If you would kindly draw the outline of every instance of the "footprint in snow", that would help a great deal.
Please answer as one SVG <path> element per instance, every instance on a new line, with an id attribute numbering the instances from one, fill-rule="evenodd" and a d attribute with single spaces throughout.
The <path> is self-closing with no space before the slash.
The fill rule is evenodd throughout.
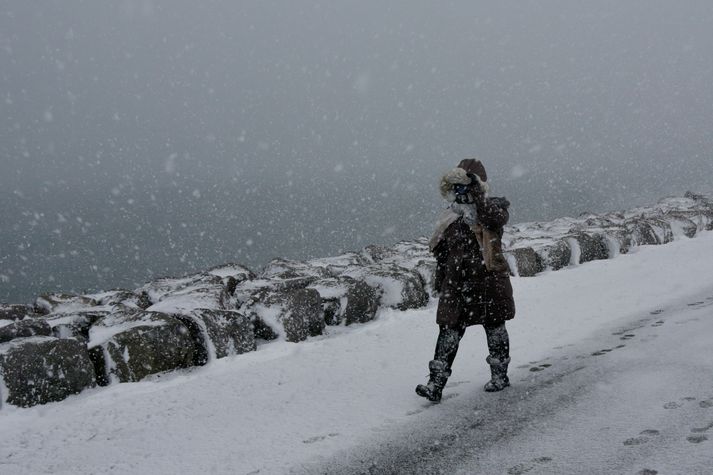
<path id="1" fill-rule="evenodd" d="M 640 432 L 639 436 L 632 438 L 627 439 L 623 441 L 623 445 L 628 446 L 632 446 L 644 444 L 650 441 L 650 438 L 660 435 L 660 431 L 653 429 L 647 429 Z"/>
<path id="2" fill-rule="evenodd" d="M 427 402 L 418 409 L 413 410 L 406 413 L 407 416 L 411 416 L 414 415 L 419 414 L 428 409 L 439 404 L 438 402 Z M 451 393 L 442 396 L 441 402 L 446 401 L 453 398 L 458 396 L 458 393 Z"/>
<path id="3" fill-rule="evenodd" d="M 627 446 L 631 446 L 640 445 L 646 443 L 650 440 L 648 437 L 633 437 L 635 438 L 630 438 L 623 441 L 623 445 Z"/>
<path id="4" fill-rule="evenodd" d="M 702 401 L 699 402 L 699 406 L 702 408 L 709 408 L 713 407 L 713 398 L 710 399 Z"/>
<path id="5" fill-rule="evenodd" d="M 693 302 L 686 305 L 690 306 L 699 306 L 704 304 L 706 302 L 702 301 L 696 301 L 698 302 Z"/>
<path id="6" fill-rule="evenodd" d="M 606 349 L 603 349 L 598 351 L 591 354 L 591 356 L 599 356 L 604 355 L 607 353 L 611 352 L 613 350 L 610 348 Z"/>
<path id="7" fill-rule="evenodd" d="M 663 313 L 663 309 L 657 309 L 650 312 L 651 315 L 657 315 Z"/>
<path id="8" fill-rule="evenodd" d="M 701 434 L 699 435 L 694 435 L 688 436 L 686 440 L 689 442 L 694 443 L 700 443 L 705 441 L 708 440 L 707 436 Z"/>
<path id="9" fill-rule="evenodd" d="M 339 435 L 339 433 L 330 433 L 330 434 L 312 437 L 302 441 L 304 442 L 302 443 L 309 444 L 310 444 L 325 440 L 328 438 L 335 437 Z"/>
<path id="10" fill-rule="evenodd" d="M 533 367 L 530 367 L 529 371 L 532 372 L 537 372 L 542 371 L 547 368 L 551 367 L 551 364 L 541 364 L 541 365 Z"/>
<path id="11" fill-rule="evenodd" d="M 521 463 L 514 466 L 507 470 L 508 475 L 522 475 L 534 469 L 539 465 L 546 464 L 552 461 L 552 458 L 548 457 L 538 457 L 527 462 Z"/>
<path id="12" fill-rule="evenodd" d="M 666 322 L 663 320 L 659 320 L 652 324 L 651 323 L 651 327 L 657 327 L 661 326 Z"/>
<path id="13" fill-rule="evenodd" d="M 681 405 L 683 404 L 676 402 L 671 401 L 673 402 L 668 402 L 664 404 L 663 408 L 666 409 L 677 409 L 683 406 Z"/>
<path id="14" fill-rule="evenodd" d="M 703 433 L 713 428 L 713 422 L 711 422 L 706 425 L 707 426 L 696 428 L 692 428 L 691 431 L 693 433 Z"/>
<path id="15" fill-rule="evenodd" d="M 657 475 L 658 473 L 658 471 L 650 469 L 643 469 L 638 472 L 637 471 L 637 475 Z"/>
<path id="16" fill-rule="evenodd" d="M 633 338 L 637 335 L 629 333 L 627 334 L 625 334 L 619 338 L 622 340 L 628 340 Z"/>

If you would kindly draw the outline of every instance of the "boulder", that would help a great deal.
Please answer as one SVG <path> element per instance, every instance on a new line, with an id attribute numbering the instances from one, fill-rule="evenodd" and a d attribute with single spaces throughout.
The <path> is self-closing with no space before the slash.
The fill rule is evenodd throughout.
<path id="1" fill-rule="evenodd" d="M 47 323 L 51 328 L 53 336 L 60 338 L 71 338 L 86 342 L 89 337 L 89 329 L 100 319 L 109 315 L 109 311 L 84 311 L 80 312 L 72 312 L 53 314 L 43 317 L 43 321 Z"/>
<path id="2" fill-rule="evenodd" d="M 342 324 L 349 325 L 355 323 L 363 323 L 374 319 L 379 306 L 379 296 L 376 290 L 365 282 L 347 277 L 342 277 L 318 281 L 308 287 L 317 291 L 320 295 L 324 312 L 324 320 L 327 325 L 338 325 Z"/>
<path id="3" fill-rule="evenodd" d="M 624 254 L 628 253 L 632 245 L 632 239 L 630 234 L 626 228 L 622 226 L 612 226 L 604 230 L 604 234 L 609 250 L 608 254 L 610 259 L 620 254 Z"/>
<path id="4" fill-rule="evenodd" d="M 189 331 L 194 343 L 194 350 L 193 364 L 197 366 L 203 365 L 211 361 L 228 356 L 236 355 L 255 350 L 256 346 L 253 324 L 249 318 L 239 312 L 233 311 L 202 309 L 197 309 L 185 314 L 176 314 L 171 316 L 183 323 Z"/>
<path id="5" fill-rule="evenodd" d="M 554 270 L 559 270 L 569 265 L 571 261 L 571 249 L 565 240 L 559 239 L 551 243 L 544 245 L 538 249 L 538 253 L 542 258 L 544 266 L 549 269 Z"/>
<path id="6" fill-rule="evenodd" d="M 238 283 L 248 280 L 254 279 L 257 276 L 248 268 L 240 264 L 231 263 L 210 268 L 206 273 L 210 275 L 216 276 L 222 279 L 232 277 Z"/>
<path id="7" fill-rule="evenodd" d="M 220 278 L 222 283 L 230 296 L 235 292 L 236 287 L 243 282 L 254 279 L 256 278 L 255 274 L 248 268 L 242 265 L 232 263 L 211 268 L 206 273 Z"/>
<path id="8" fill-rule="evenodd" d="M 84 296 L 97 301 L 100 306 L 109 307 L 120 306 L 131 308 L 146 309 L 152 304 L 148 298 L 147 293 L 136 293 L 132 291 L 124 289 L 115 289 L 113 290 Z"/>
<path id="9" fill-rule="evenodd" d="M 529 277 L 545 270 L 545 266 L 541 257 L 532 247 L 518 247 L 520 248 L 511 249 L 507 252 L 513 256 L 517 267 L 517 274 L 521 277 Z"/>
<path id="10" fill-rule="evenodd" d="M 435 258 L 426 258 L 417 261 L 413 269 L 418 273 L 426 289 L 427 293 L 433 289 L 434 278 L 436 269 L 436 262 Z"/>
<path id="11" fill-rule="evenodd" d="M 320 279 L 313 277 L 296 277 L 283 279 L 277 278 L 259 278 L 241 283 L 236 288 L 230 300 L 225 306 L 229 309 L 238 309 L 243 306 L 251 304 L 264 299 L 266 295 L 276 293 L 284 293 L 304 289 Z"/>
<path id="12" fill-rule="evenodd" d="M 85 346 L 82 342 L 71 339 L 60 339 L 46 336 L 16 339 L 8 343 L 0 344 L 0 406 L 5 402 L 14 406 L 27 407 L 62 400 L 69 396 L 80 392 L 95 385 L 95 374 Z"/>
<path id="13" fill-rule="evenodd" d="M 698 233 L 698 225 L 683 213 L 675 212 L 668 212 L 662 217 L 668 222 L 671 227 L 672 231 L 675 236 L 684 236 L 690 238 L 692 238 Z"/>
<path id="14" fill-rule="evenodd" d="M 221 277 L 209 274 L 198 274 L 191 276 L 177 279 L 169 278 L 160 279 L 144 286 L 140 291 L 147 295 L 152 305 L 145 310 L 152 312 L 169 313 L 185 313 L 197 308 L 221 310 L 225 309 L 230 298 L 230 294 Z"/>
<path id="15" fill-rule="evenodd" d="M 0 327 L 0 343 L 4 343 L 19 338 L 38 336 L 48 336 L 52 335 L 52 331 L 50 325 L 45 321 L 37 319 L 26 319 L 13 322 L 11 324 Z"/>
<path id="16" fill-rule="evenodd" d="M 353 269 L 344 273 L 343 276 L 366 282 L 370 286 L 377 290 L 380 296 L 380 305 L 387 307 L 404 310 L 423 307 L 428 301 L 428 296 L 422 280 L 418 272 L 392 264 L 373 264 L 365 267 Z"/>
<path id="17" fill-rule="evenodd" d="M 596 260 L 609 259 L 609 246 L 605 237 L 601 234 L 591 234 L 580 232 L 569 236 L 573 239 L 576 240 L 579 246 L 579 264 Z"/>
<path id="18" fill-rule="evenodd" d="M 260 277 L 264 279 L 277 279 L 281 280 L 296 279 L 308 282 L 305 286 L 314 281 L 324 278 L 329 278 L 331 274 L 327 268 L 317 265 L 313 265 L 308 262 L 298 261 L 280 258 L 277 258 L 270 261 L 263 270 Z"/>
<path id="19" fill-rule="evenodd" d="M 366 265 L 370 263 L 361 255 L 353 252 L 344 254 L 338 256 L 314 259 L 307 261 L 307 264 L 311 266 L 324 269 L 331 276 L 338 276 L 349 269 Z"/>
<path id="20" fill-rule="evenodd" d="M 253 322 L 256 338 L 268 340 L 283 338 L 289 342 L 296 342 L 303 341 L 308 337 L 322 334 L 325 324 L 320 294 L 314 289 L 306 288 L 283 292 L 279 291 L 260 294 L 257 298 L 243 307 L 245 314 L 250 316 Z"/>
<path id="21" fill-rule="evenodd" d="M 25 318 L 32 318 L 38 316 L 33 306 L 16 304 L 0 304 L 0 321 L 5 320 L 21 320 Z"/>
<path id="22" fill-rule="evenodd" d="M 362 249 L 360 254 L 368 263 L 372 264 L 376 264 L 383 261 L 396 255 L 395 251 L 384 246 L 378 245 L 369 245 Z"/>
<path id="23" fill-rule="evenodd" d="M 657 238 L 659 244 L 666 244 L 672 242 L 674 239 L 674 235 L 670 223 L 661 216 L 655 216 L 657 217 L 652 217 L 648 220 L 651 227 L 656 234 Z"/>
<path id="24" fill-rule="evenodd" d="M 91 298 L 84 296 L 60 293 L 42 294 L 37 298 L 34 306 L 37 313 L 45 314 L 86 310 L 99 305 L 99 302 Z"/>
<path id="25" fill-rule="evenodd" d="M 644 218 L 634 218 L 626 221 L 625 225 L 631 237 L 631 242 L 632 246 L 651 245 L 659 244 L 659 240 L 656 233 L 649 223 Z"/>
<path id="26" fill-rule="evenodd" d="M 115 382 L 127 382 L 138 381 L 152 374 L 192 366 L 194 357 L 194 343 L 188 330 L 182 322 L 166 314 L 138 310 L 133 312 L 121 312 L 111 314 L 101 319 L 89 329 L 88 349 L 96 370 L 98 384 L 104 385 Z"/>

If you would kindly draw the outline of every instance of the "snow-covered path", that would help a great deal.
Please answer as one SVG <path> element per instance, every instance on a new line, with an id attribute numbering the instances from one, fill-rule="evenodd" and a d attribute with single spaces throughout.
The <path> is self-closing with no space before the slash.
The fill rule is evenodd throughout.
<path id="1" fill-rule="evenodd" d="M 430 408 L 412 392 L 416 383 L 423 382 L 435 339 L 434 307 L 412 312 L 384 312 L 377 321 L 298 344 L 272 343 L 246 355 L 219 360 L 206 367 L 168 375 L 149 381 L 88 391 L 63 402 L 24 410 L 6 407 L 0 410 L 0 473 L 278 473 L 368 469 L 374 457 L 383 472 L 391 461 L 430 453 L 423 446 L 446 447 L 433 453 L 434 470 L 474 444 L 457 445 L 459 440 L 486 438 L 488 421 L 505 408 L 515 430 L 503 426 L 504 435 L 472 459 L 487 473 L 572 473 L 571 468 L 586 466 L 635 473 L 640 468 L 670 467 L 675 459 L 713 465 L 711 440 L 693 443 L 685 439 L 713 421 L 713 409 L 702 406 L 713 397 L 712 310 L 706 296 L 713 296 L 713 232 L 661 246 L 644 247 L 610 261 L 598 261 L 532 278 L 513 279 L 519 315 L 511 323 L 513 388 L 493 396 L 480 389 L 488 377 L 483 329 L 470 328 L 463 341 L 444 403 Z M 446 438 L 465 419 L 473 422 Z M 460 465 L 464 472 L 473 472 L 473 466 Z M 614 350 L 591 356 L 604 348 Z M 384 447 L 395 449 L 386 457 Z"/>
<path id="2" fill-rule="evenodd" d="M 552 348 L 551 357 L 521 365 L 512 389 L 496 395 L 459 394 L 459 404 L 423 405 L 426 415 L 418 421 L 403 426 L 390 439 L 338 454 L 327 463 L 306 468 L 305 473 L 351 473 L 538 474 L 713 474 L 713 344 L 713 286 L 709 291 L 651 312 L 629 322 L 595 334 L 575 344 Z M 451 398 L 461 391 L 457 382 L 447 390 Z"/>

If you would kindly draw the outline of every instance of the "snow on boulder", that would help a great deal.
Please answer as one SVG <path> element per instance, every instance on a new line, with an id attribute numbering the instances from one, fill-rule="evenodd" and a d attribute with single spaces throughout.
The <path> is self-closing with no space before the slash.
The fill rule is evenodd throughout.
<path id="1" fill-rule="evenodd" d="M 339 275 L 351 268 L 367 265 L 369 263 L 362 255 L 352 252 L 333 257 L 319 258 L 310 260 L 305 263 L 312 267 L 320 268 L 326 270 L 327 274 L 333 276 Z"/>
<path id="2" fill-rule="evenodd" d="M 25 318 L 32 318 L 38 316 L 33 306 L 16 304 L 0 304 L 0 325 L 5 321 L 10 321 L 21 320 Z"/>
<path id="3" fill-rule="evenodd" d="M 265 267 L 259 276 L 264 279 L 277 279 L 282 280 L 297 279 L 305 281 L 305 286 L 314 281 L 322 278 L 326 278 L 332 275 L 327 268 L 317 265 L 313 265 L 308 262 L 298 261 L 280 258 L 277 258 L 270 261 Z"/>
<path id="4" fill-rule="evenodd" d="M 43 321 L 47 323 L 51 328 L 53 335 L 58 338 L 72 338 L 80 340 L 87 341 L 89 337 L 89 329 L 100 319 L 109 315 L 108 311 L 100 311 L 86 311 L 61 313 L 53 314 L 43 317 Z"/>
<path id="5" fill-rule="evenodd" d="M 232 277 L 238 283 L 248 280 L 254 279 L 257 276 L 248 268 L 240 264 L 230 263 L 214 267 L 206 271 L 207 274 L 219 277 L 222 279 Z"/>
<path id="6" fill-rule="evenodd" d="M 101 319 L 89 329 L 89 340 L 87 346 L 96 371 L 98 384 L 104 385 L 115 382 L 127 382 L 138 381 L 152 374 L 187 367 L 193 365 L 194 344 L 190 334 L 185 325 L 177 319 L 162 313 L 137 310 L 132 312 L 120 312 L 111 314 Z"/>
<path id="7" fill-rule="evenodd" d="M 0 343 L 4 343 L 19 338 L 37 336 L 49 336 L 53 334 L 50 326 L 47 322 L 37 319 L 26 319 L 13 322 L 7 325 L 0 327 Z"/>
<path id="8" fill-rule="evenodd" d="M 231 295 L 234 293 L 236 287 L 241 283 L 250 280 L 255 279 L 256 275 L 248 268 L 239 264 L 231 263 L 211 268 L 205 273 L 207 274 L 219 277 L 227 292 Z"/>
<path id="9" fill-rule="evenodd" d="M 97 301 L 100 306 L 109 307 L 122 306 L 132 308 L 144 309 L 151 305 L 151 304 L 146 293 L 141 294 L 125 289 L 116 289 L 108 291 L 84 296 Z"/>
<path id="10" fill-rule="evenodd" d="M 184 314 L 171 315 L 182 322 L 188 329 L 194 344 L 193 364 L 199 366 L 220 358 L 245 353 L 256 349 L 255 336 L 251 320 L 240 312 L 234 311 L 203 309 L 196 309 Z"/>
<path id="11" fill-rule="evenodd" d="M 361 256 L 370 264 L 377 264 L 385 260 L 396 256 L 396 251 L 387 247 L 379 245 L 369 245 L 364 247 L 360 253 Z"/>
<path id="12" fill-rule="evenodd" d="M 198 274 L 196 275 L 178 279 L 170 278 L 164 278 L 147 284 L 141 289 L 141 293 L 145 293 L 153 304 L 145 310 L 152 312 L 173 313 L 184 313 L 199 308 L 220 310 L 226 308 L 226 304 L 230 298 L 230 293 L 219 276 L 208 274 Z"/>
<path id="13" fill-rule="evenodd" d="M 271 340 L 281 338 L 289 342 L 300 342 L 311 336 L 316 336 L 322 334 L 325 324 L 321 298 L 319 294 L 315 289 L 306 288 L 286 291 L 265 291 L 254 295 L 252 299 L 243 305 L 242 311 L 252 319 L 256 337 L 265 340 Z"/>
<path id="14" fill-rule="evenodd" d="M 39 296 L 36 300 L 34 306 L 38 314 L 45 314 L 86 310 L 99 305 L 99 302 L 91 298 L 84 296 L 60 293 L 51 293 Z"/>
<path id="15" fill-rule="evenodd" d="M 374 319 L 379 305 L 379 296 L 376 290 L 365 282 L 348 277 L 344 276 L 338 278 L 326 279 L 315 282 L 309 288 L 316 290 L 320 295 L 324 312 L 324 320 L 327 325 L 338 325 L 342 324 L 349 325 L 355 323 L 364 323 Z"/>
<path id="16" fill-rule="evenodd" d="M 362 280 L 379 292 L 381 306 L 404 310 L 423 307 L 428 301 L 428 296 L 422 280 L 418 272 L 392 264 L 373 264 L 367 266 L 346 271 L 343 275 L 358 280 Z"/>
<path id="17" fill-rule="evenodd" d="M 596 260 L 603 260 L 609 258 L 609 246 L 605 237 L 601 234 L 593 233 L 578 232 L 570 235 L 567 239 L 573 252 L 577 247 L 578 259 L 574 251 L 572 254 L 574 264 L 579 264 Z"/>
<path id="18" fill-rule="evenodd" d="M 532 247 L 520 247 L 518 248 L 512 249 L 506 254 L 510 254 L 514 259 L 517 272 L 516 275 L 523 277 L 529 277 L 545 270 L 545 266 L 541 257 Z M 512 273 L 516 273 L 514 269 L 511 269 Z"/>
<path id="19" fill-rule="evenodd" d="M 84 343 L 73 339 L 59 339 L 47 336 L 16 339 L 8 343 L 0 344 L 0 407 L 5 403 L 21 407 L 27 407 L 62 400 L 69 396 L 80 392 L 95 385 L 95 373 Z"/>
<path id="20" fill-rule="evenodd" d="M 699 230 L 699 225 L 683 213 L 671 211 L 664 214 L 661 218 L 668 222 L 671 227 L 674 237 L 679 237 L 684 236 L 689 238 L 693 238 Z"/>
<path id="21" fill-rule="evenodd" d="M 631 241 L 633 246 L 650 245 L 655 245 L 659 244 L 659 239 L 656 232 L 645 218 L 634 218 L 626 221 L 625 225 L 631 237 Z"/>

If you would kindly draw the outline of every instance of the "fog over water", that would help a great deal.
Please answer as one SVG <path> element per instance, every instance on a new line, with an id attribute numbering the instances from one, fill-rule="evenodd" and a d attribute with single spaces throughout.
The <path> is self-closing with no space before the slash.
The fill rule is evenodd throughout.
<path id="1" fill-rule="evenodd" d="M 437 190 L 438 177 L 462 158 L 478 157 L 486 164 L 494 193 L 512 201 L 511 223 L 633 207 L 686 191 L 713 192 L 713 2 L 648 0 L 478 2 L 381 1 L 41 1 L 7 0 L 0 2 L 0 301 L 24 302 L 43 291 L 78 291 L 135 286 L 158 276 L 176 275 L 226 262 L 241 262 L 258 269 L 276 255 L 298 259 L 327 255 L 429 234 L 442 202 Z"/>

